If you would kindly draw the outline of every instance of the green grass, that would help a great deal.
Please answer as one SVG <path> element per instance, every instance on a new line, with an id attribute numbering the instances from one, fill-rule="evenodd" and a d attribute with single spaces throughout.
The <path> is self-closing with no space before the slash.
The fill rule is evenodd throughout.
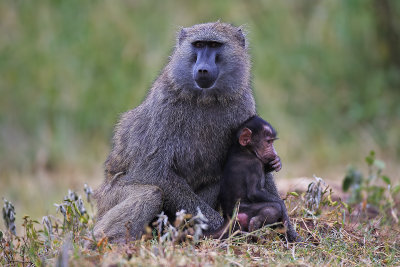
<path id="1" fill-rule="evenodd" d="M 59 1 L 43 0 L 32 2 L 7 0 L 0 3 L 0 93 L 0 165 L 3 176 L 14 172 L 30 173 L 41 164 L 47 169 L 56 170 L 70 164 L 80 168 L 88 165 L 86 161 L 101 153 L 104 160 L 107 149 L 94 152 L 97 148 L 109 145 L 112 129 L 121 113 L 138 105 L 165 63 L 174 45 L 175 34 L 179 27 L 207 21 L 221 20 L 247 26 L 253 65 L 253 77 L 258 112 L 277 128 L 284 143 L 277 146 L 285 161 L 296 167 L 298 175 L 309 175 L 308 168 L 318 171 L 338 166 L 356 157 L 357 153 L 366 153 L 372 149 L 394 162 L 400 157 L 399 130 L 399 72 L 390 53 L 387 40 L 381 37 L 376 8 L 373 1 L 299 1 L 295 3 L 270 1 L 211 1 L 189 2 L 180 0 L 168 1 L 126 1 L 117 3 L 100 1 Z M 396 17 L 400 10 L 398 2 L 391 2 L 394 28 L 400 25 Z M 393 173 L 399 170 L 393 166 Z"/>

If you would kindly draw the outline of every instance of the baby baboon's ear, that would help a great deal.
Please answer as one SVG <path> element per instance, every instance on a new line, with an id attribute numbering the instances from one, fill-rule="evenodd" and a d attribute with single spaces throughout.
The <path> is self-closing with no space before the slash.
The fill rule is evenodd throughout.
<path id="1" fill-rule="evenodd" d="M 241 130 L 239 137 L 239 142 L 241 146 L 246 146 L 250 143 L 252 135 L 252 131 L 248 128 L 245 128 Z"/>

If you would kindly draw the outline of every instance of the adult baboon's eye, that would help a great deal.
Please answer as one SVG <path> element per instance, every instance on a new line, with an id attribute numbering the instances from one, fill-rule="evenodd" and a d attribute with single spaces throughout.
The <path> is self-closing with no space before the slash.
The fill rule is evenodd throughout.
<path id="1" fill-rule="evenodd" d="M 205 44 L 203 43 L 205 42 L 197 41 L 191 44 L 193 45 L 193 46 L 197 48 L 203 48 Z"/>
<path id="2" fill-rule="evenodd" d="M 216 42 L 210 42 L 209 46 L 213 48 L 216 48 L 222 46 L 222 43 Z"/>

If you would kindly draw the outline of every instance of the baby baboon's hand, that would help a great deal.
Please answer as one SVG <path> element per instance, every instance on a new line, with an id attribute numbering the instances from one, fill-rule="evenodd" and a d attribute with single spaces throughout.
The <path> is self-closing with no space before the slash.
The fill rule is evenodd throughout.
<path id="1" fill-rule="evenodd" d="M 280 158 L 278 155 L 273 161 L 269 162 L 269 164 L 271 171 L 274 170 L 277 172 L 281 170 L 282 166 L 280 159 Z"/>

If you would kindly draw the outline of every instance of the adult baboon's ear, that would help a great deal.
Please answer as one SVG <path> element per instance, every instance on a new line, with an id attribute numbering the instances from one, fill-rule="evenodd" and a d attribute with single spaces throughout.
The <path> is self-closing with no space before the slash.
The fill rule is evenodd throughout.
<path id="1" fill-rule="evenodd" d="M 179 33 L 178 36 L 178 44 L 181 45 L 181 44 L 186 37 L 187 34 L 184 28 L 182 28 Z"/>
<path id="2" fill-rule="evenodd" d="M 245 33 L 244 35 L 243 31 L 241 27 L 239 27 L 238 31 L 236 35 L 236 36 L 238 40 L 240 45 L 244 48 L 246 47 L 246 42 Z"/>
<path id="3" fill-rule="evenodd" d="M 250 143 L 252 135 L 252 131 L 248 128 L 243 128 L 240 133 L 239 138 L 239 142 L 241 146 L 246 146 Z"/>

